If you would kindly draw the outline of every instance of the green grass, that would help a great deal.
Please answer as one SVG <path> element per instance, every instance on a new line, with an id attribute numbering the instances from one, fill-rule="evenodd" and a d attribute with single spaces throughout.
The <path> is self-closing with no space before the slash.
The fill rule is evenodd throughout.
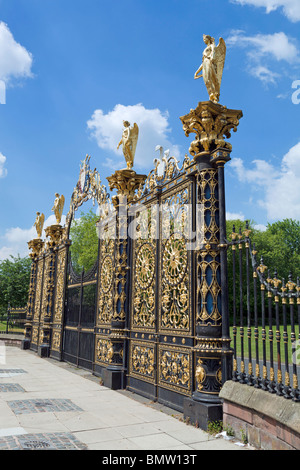
<path id="1" fill-rule="evenodd" d="M 12 328 L 10 325 L 8 331 L 10 333 L 19 333 L 24 331 L 24 328 L 16 328 L 18 327 Z M 7 325 L 6 321 L 2 322 L 0 322 L 0 332 L 5 332 L 6 330 Z"/>
<path id="2" fill-rule="evenodd" d="M 281 362 L 283 365 L 285 358 L 285 352 L 283 338 L 283 325 L 281 325 L 279 329 L 281 338 L 280 341 L 280 348 Z M 258 329 L 258 341 L 259 359 L 263 359 L 263 350 L 262 329 L 261 325 Z M 251 329 L 251 353 L 252 359 L 256 359 L 256 344 L 254 334 L 254 326 Z M 289 325 L 287 328 L 288 340 L 288 357 L 289 363 L 292 363 L 291 333 L 291 328 Z M 237 357 L 241 357 L 241 343 L 240 330 L 237 326 L 236 345 L 236 353 Z M 274 362 L 277 361 L 277 350 L 276 331 L 276 327 L 273 327 L 273 354 Z M 248 350 L 248 344 L 247 327 L 244 327 L 244 356 L 247 360 L 249 351 Z M 266 357 L 268 361 L 270 358 L 270 350 L 269 331 L 269 327 L 266 326 Z M 233 336 L 233 329 L 231 326 L 230 333 L 232 339 L 231 344 L 232 349 L 234 345 Z M 298 339 L 299 329 L 298 324 L 295 328 L 296 341 Z"/>

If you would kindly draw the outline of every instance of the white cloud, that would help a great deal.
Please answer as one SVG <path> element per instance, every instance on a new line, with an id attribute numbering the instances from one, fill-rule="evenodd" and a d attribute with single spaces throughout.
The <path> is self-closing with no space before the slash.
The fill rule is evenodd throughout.
<path id="1" fill-rule="evenodd" d="M 0 22 L 0 79 L 7 83 L 9 83 L 12 78 L 22 78 L 31 77 L 32 75 L 31 69 L 33 60 L 32 58 L 32 54 L 26 50 L 26 48 L 19 44 L 14 38 L 6 23 Z"/>
<path id="2" fill-rule="evenodd" d="M 263 160 L 254 160 L 252 169 L 246 168 L 243 161 L 238 158 L 234 158 L 230 163 L 231 168 L 233 168 L 239 180 L 244 183 L 250 183 L 252 188 L 257 187 L 263 190 L 263 199 L 256 201 L 260 206 L 265 209 L 269 220 L 280 220 L 286 218 L 290 218 L 300 220 L 300 168 L 299 164 L 300 158 L 300 142 L 292 147 L 282 159 L 280 168 L 276 168 L 271 164 Z"/>
<path id="3" fill-rule="evenodd" d="M 0 151 L 0 178 L 4 178 L 7 174 L 7 169 L 5 168 L 6 158 Z"/>
<path id="4" fill-rule="evenodd" d="M 33 225 L 30 229 L 25 229 L 18 227 L 14 227 L 6 230 L 4 236 L 0 237 L 0 241 L 3 246 L 0 249 L 0 260 L 8 259 L 10 255 L 14 256 L 18 256 L 18 253 L 22 257 L 29 256 L 28 241 L 38 237 L 37 236 L 36 230 Z M 51 215 L 45 220 L 44 227 L 45 228 L 51 225 L 56 224 L 56 220 L 55 215 Z M 61 222 L 62 226 L 65 222 L 65 216 L 63 216 Z M 45 233 L 43 230 L 42 239 L 45 239 Z"/>
<path id="5" fill-rule="evenodd" d="M 233 3 L 244 5 L 250 5 L 256 7 L 261 7 L 265 8 L 267 13 L 269 13 L 278 9 L 282 9 L 283 13 L 290 21 L 295 22 L 300 21 L 300 4 L 299 0 L 232 0 Z"/>
<path id="6" fill-rule="evenodd" d="M 168 120 L 168 112 L 163 112 L 158 109 L 147 109 L 141 104 L 126 106 L 121 104 L 117 104 L 114 109 L 106 114 L 100 109 L 95 110 L 93 116 L 87 123 L 88 128 L 100 147 L 113 153 L 118 157 L 118 160 L 111 166 L 112 158 L 108 157 L 105 165 L 113 168 L 124 168 L 126 164 L 122 151 L 122 145 L 118 151 L 117 146 L 121 138 L 123 130 L 123 120 L 129 121 L 132 126 L 135 122 L 139 127 L 139 135 L 135 157 L 135 166 L 142 168 L 152 167 L 154 158 L 158 156 L 155 152 L 156 145 L 161 145 L 165 149 L 170 149 L 170 154 L 178 158 L 179 156 L 179 150 L 178 146 L 171 143 L 169 135 L 171 131 Z"/>
<path id="7" fill-rule="evenodd" d="M 235 220 L 237 219 L 243 221 L 245 220 L 245 216 L 241 213 L 236 213 L 226 212 L 226 219 L 229 220 Z"/>
<path id="8" fill-rule="evenodd" d="M 280 32 L 272 34 L 258 34 L 254 36 L 246 36 L 243 31 L 237 30 L 239 31 L 233 31 L 227 40 L 227 45 L 247 48 L 248 68 L 248 72 L 265 83 L 275 83 L 282 73 L 282 65 L 280 68 L 280 73 L 272 69 L 277 66 L 277 63 L 282 61 L 286 62 L 291 66 L 299 64 L 300 60 L 299 52 L 295 41 L 293 38 L 289 38 L 284 32 Z"/>

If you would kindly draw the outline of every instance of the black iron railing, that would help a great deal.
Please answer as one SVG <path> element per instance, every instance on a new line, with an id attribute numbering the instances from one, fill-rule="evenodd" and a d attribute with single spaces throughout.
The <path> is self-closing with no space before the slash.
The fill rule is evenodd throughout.
<path id="1" fill-rule="evenodd" d="M 0 334 L 9 334 L 14 333 L 23 335 L 26 321 L 27 307 L 21 308 L 15 308 L 8 306 L 6 318 L 5 316 L 2 320 L 2 324 L 5 325 L 5 329 L 0 330 Z"/>
<path id="2" fill-rule="evenodd" d="M 259 388 L 300 402 L 299 378 L 300 366 L 300 286 L 299 277 L 295 283 L 290 274 L 287 281 L 278 277 L 276 270 L 272 276 L 271 271 L 265 266 L 262 258 L 258 261 L 255 246 L 249 237 L 250 231 L 247 223 L 244 231 L 235 232 L 235 228 L 230 236 L 231 240 L 228 244 L 231 248 L 229 277 L 231 281 L 229 296 L 231 327 L 234 354 L 233 367 L 233 380 Z"/>

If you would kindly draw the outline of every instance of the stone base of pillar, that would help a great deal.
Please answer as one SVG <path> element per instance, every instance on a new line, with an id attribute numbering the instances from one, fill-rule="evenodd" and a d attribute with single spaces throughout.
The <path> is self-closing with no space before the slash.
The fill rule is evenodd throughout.
<path id="1" fill-rule="evenodd" d="M 223 408 L 222 403 L 215 403 L 203 402 L 197 401 L 192 398 L 184 398 L 184 419 L 189 419 L 190 423 L 197 426 L 201 429 L 207 431 L 209 426 L 209 422 L 221 421 L 223 417 Z"/>
<path id="2" fill-rule="evenodd" d="M 50 355 L 50 349 L 49 345 L 39 345 L 38 347 L 37 354 L 42 358 L 48 358 Z"/>
<path id="3" fill-rule="evenodd" d="M 23 339 L 21 342 L 21 346 L 19 347 L 23 350 L 27 350 L 30 349 L 30 343 L 31 343 L 30 339 Z"/>
<path id="4" fill-rule="evenodd" d="M 103 385 L 113 390 L 117 390 L 124 389 L 125 387 L 125 380 L 126 376 L 124 371 L 119 369 L 108 368 L 103 370 L 102 377 L 103 381 Z"/>

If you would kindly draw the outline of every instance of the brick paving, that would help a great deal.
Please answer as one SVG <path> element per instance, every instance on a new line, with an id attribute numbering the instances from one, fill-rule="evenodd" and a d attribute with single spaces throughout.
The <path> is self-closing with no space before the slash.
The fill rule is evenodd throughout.
<path id="1" fill-rule="evenodd" d="M 0 386 L 0 392 L 25 392 L 24 388 L 19 385 L 20 384 L 6 383 L 1 383 Z"/>
<path id="2" fill-rule="evenodd" d="M 10 401 L 7 403 L 15 414 L 31 413 L 46 412 L 53 412 L 76 411 L 82 411 L 82 409 L 76 405 L 70 400 L 66 399 L 32 399 L 28 400 L 22 400 Z"/>
<path id="3" fill-rule="evenodd" d="M 0 451 L 3 450 L 83 450 L 88 449 L 86 445 L 79 441 L 76 437 L 69 433 L 38 433 L 36 434 L 27 434 L 15 436 L 9 436 L 0 438 Z"/>

